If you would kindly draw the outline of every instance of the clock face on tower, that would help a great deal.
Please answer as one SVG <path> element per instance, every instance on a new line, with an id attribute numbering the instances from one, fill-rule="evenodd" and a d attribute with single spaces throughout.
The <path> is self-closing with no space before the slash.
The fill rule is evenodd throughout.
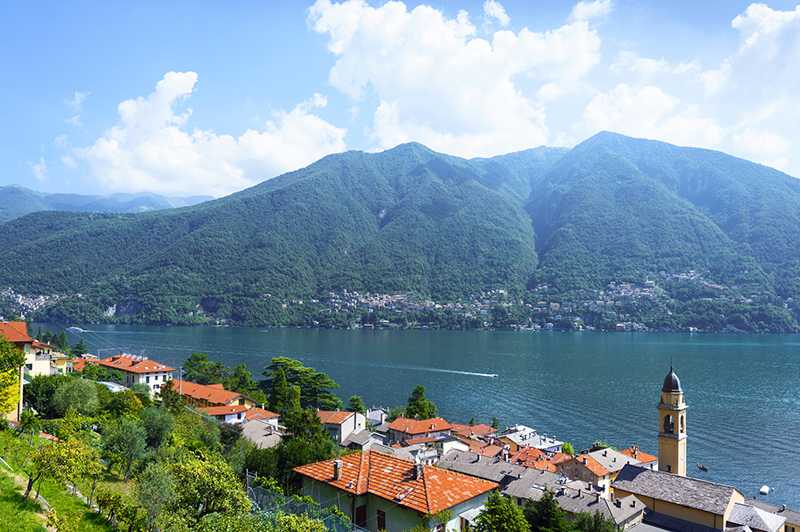
<path id="1" fill-rule="evenodd" d="M 679 458 L 680 459 L 680 463 L 683 464 L 685 459 L 684 455 L 682 453 Z"/>

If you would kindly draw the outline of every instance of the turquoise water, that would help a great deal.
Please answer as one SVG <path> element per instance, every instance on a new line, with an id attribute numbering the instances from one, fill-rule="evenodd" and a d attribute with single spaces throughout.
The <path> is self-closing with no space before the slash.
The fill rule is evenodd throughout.
<path id="1" fill-rule="evenodd" d="M 599 439 L 621 449 L 637 443 L 643 451 L 657 455 L 657 405 L 663 381 L 672 360 L 689 406 L 687 417 L 689 475 L 734 486 L 752 497 L 764 483 L 776 489 L 765 500 L 800 510 L 800 463 L 795 449 L 800 437 L 800 335 L 704 335 L 612 333 L 523 333 L 488 331 L 351 330 L 98 326 L 80 335 L 68 333 L 71 344 L 83 337 L 94 353 L 106 358 L 118 350 L 144 355 L 177 368 L 194 351 L 231 366 L 244 363 L 257 378 L 273 356 L 288 356 L 326 373 L 342 386 L 336 393 L 346 402 L 351 395 L 362 395 L 365 405 L 405 405 L 412 389 L 420 383 L 447 421 L 467 423 L 472 417 L 489 425 L 496 416 L 502 428 L 519 422 L 572 444 L 578 451 Z M 708 467 L 708 474 L 695 469 L 697 461 Z"/>

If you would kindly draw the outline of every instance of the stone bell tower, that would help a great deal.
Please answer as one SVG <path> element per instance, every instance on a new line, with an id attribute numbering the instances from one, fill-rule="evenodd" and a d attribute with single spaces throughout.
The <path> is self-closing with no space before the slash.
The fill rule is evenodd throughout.
<path id="1" fill-rule="evenodd" d="M 670 366 L 670 371 L 664 381 L 662 389 L 660 402 L 657 407 L 659 416 L 658 449 L 658 464 L 659 470 L 673 473 L 682 476 L 686 476 L 686 448 L 687 444 L 686 423 L 686 406 L 679 379 Z"/>

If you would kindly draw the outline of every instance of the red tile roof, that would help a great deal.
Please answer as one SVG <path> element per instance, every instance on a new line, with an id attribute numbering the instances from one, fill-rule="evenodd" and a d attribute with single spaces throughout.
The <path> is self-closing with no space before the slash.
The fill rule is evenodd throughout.
<path id="1" fill-rule="evenodd" d="M 512 463 L 539 470 L 544 470 L 554 472 L 556 471 L 556 467 L 549 459 L 546 453 L 538 449 L 526 446 L 520 448 L 518 451 L 510 456 L 509 461 Z"/>
<path id="2" fill-rule="evenodd" d="M 454 423 L 450 425 L 452 428 L 452 433 L 464 436 L 485 436 L 495 434 L 497 431 L 490 426 L 483 424 L 479 424 L 472 426 L 463 424 Z"/>
<path id="3" fill-rule="evenodd" d="M 609 474 L 609 471 L 593 458 L 588 455 L 581 455 L 574 458 L 575 461 L 582 464 L 594 474 L 598 477 L 601 477 Z"/>
<path id="4" fill-rule="evenodd" d="M 98 363 L 97 359 L 92 358 L 86 359 L 88 358 L 74 358 L 73 361 L 73 371 L 80 372 L 84 370 L 86 365 L 94 365 Z"/>
<path id="5" fill-rule="evenodd" d="M 174 368 L 169 367 L 155 361 L 147 359 L 142 359 L 136 356 L 125 354 L 120 354 L 100 360 L 98 363 L 102 366 L 113 369 L 134 373 L 150 373 L 160 371 L 174 371 Z"/>
<path id="6" fill-rule="evenodd" d="M 634 445 L 630 449 L 626 449 L 619 452 L 624 455 L 634 459 L 638 460 L 642 463 L 647 463 L 652 462 L 658 460 L 657 456 L 650 455 L 639 450 L 638 451 L 638 446 Z"/>
<path id="7" fill-rule="evenodd" d="M 344 411 L 317 411 L 317 414 L 320 419 L 321 423 L 326 424 L 341 424 L 348 419 L 354 415 L 354 412 Z"/>
<path id="8" fill-rule="evenodd" d="M 220 406 L 200 408 L 197 409 L 207 413 L 212 416 L 227 415 L 239 413 L 247 411 L 247 407 L 243 405 L 233 405 L 229 406 Z"/>
<path id="9" fill-rule="evenodd" d="M 401 417 L 396 419 L 389 425 L 389 429 L 405 433 L 409 435 L 418 434 L 424 434 L 430 432 L 437 432 L 449 430 L 453 427 L 442 418 L 436 418 L 425 420 L 419 420 Z"/>
<path id="10" fill-rule="evenodd" d="M 495 457 L 501 454 L 504 448 L 502 445 L 496 445 L 478 440 L 474 440 L 464 437 L 459 437 L 459 441 L 469 446 L 471 451 L 489 457 Z"/>
<path id="11" fill-rule="evenodd" d="M 259 407 L 255 407 L 250 409 L 246 412 L 245 417 L 248 421 L 257 420 L 265 420 L 279 418 L 280 415 Z"/>
<path id="12" fill-rule="evenodd" d="M 341 480 L 334 480 L 334 459 L 295 468 L 296 472 L 349 493 L 360 495 L 369 493 L 401 506 L 426 514 L 433 514 L 440 510 L 448 509 L 498 487 L 496 483 L 434 467 L 420 465 L 423 473 L 419 479 L 414 480 L 414 469 L 415 465 L 413 461 L 375 451 L 364 451 L 339 458 L 343 464 Z"/>
<path id="13" fill-rule="evenodd" d="M 429 443 L 433 443 L 437 441 L 437 437 L 433 436 L 424 437 L 410 438 L 405 440 L 400 444 L 403 446 L 407 446 L 411 445 Z"/>
<path id="14" fill-rule="evenodd" d="M 176 391 L 180 390 L 181 396 L 186 396 L 198 401 L 205 401 L 210 404 L 224 406 L 241 397 L 249 398 L 237 392 L 228 391 L 223 388 L 221 384 L 213 385 L 202 385 L 192 382 L 174 379 L 170 381 L 170 386 Z"/>
<path id="15" fill-rule="evenodd" d="M 14 343 L 31 343 L 34 341 L 27 333 L 27 327 L 25 322 L 0 322 L 0 336 L 3 336 L 7 340 Z"/>

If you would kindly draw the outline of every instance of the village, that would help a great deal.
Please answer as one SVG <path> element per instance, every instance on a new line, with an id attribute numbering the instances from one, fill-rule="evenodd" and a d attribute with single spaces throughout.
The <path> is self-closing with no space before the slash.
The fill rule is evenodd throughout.
<path id="1" fill-rule="evenodd" d="M 619 450 L 599 442 L 580 451 L 543 430 L 518 424 L 507 427 L 448 421 L 426 407 L 423 388 L 412 393 L 423 409 L 407 409 L 397 417 L 390 409 L 354 407 L 347 410 L 314 410 L 322 431 L 339 449 L 334 458 L 295 467 L 293 471 L 301 478 L 301 494 L 324 508 L 333 507 L 352 522 L 354 530 L 409 530 L 421 524 L 432 530 L 464 531 L 477 529 L 478 518 L 495 495 L 520 509 L 550 497 L 571 521 L 584 513 L 600 516 L 617 530 L 693 532 L 798 532 L 800 512 L 745 496 L 739 489 L 689 476 L 694 469 L 687 456 L 687 406 L 679 378 L 671 367 L 660 390 L 660 401 L 654 409 L 652 448 L 640 449 L 636 444 Z M 122 374 L 122 383 L 101 382 L 116 394 L 135 388 L 155 398 L 176 393 L 184 407 L 223 426 L 240 427 L 241 435 L 260 449 L 274 448 L 291 436 L 282 414 L 265 409 L 265 404 L 241 392 L 226 390 L 222 384 L 205 385 L 174 376 L 176 369 L 143 356 L 122 353 L 99 359 L 88 354 L 71 358 L 54 347 L 28 336 L 25 322 L 2 322 L 0 334 L 25 354 L 25 364 L 20 370 L 20 401 L 6 418 L 18 423 L 23 417 L 22 387 L 38 375 L 75 375 L 93 366 Z"/>

